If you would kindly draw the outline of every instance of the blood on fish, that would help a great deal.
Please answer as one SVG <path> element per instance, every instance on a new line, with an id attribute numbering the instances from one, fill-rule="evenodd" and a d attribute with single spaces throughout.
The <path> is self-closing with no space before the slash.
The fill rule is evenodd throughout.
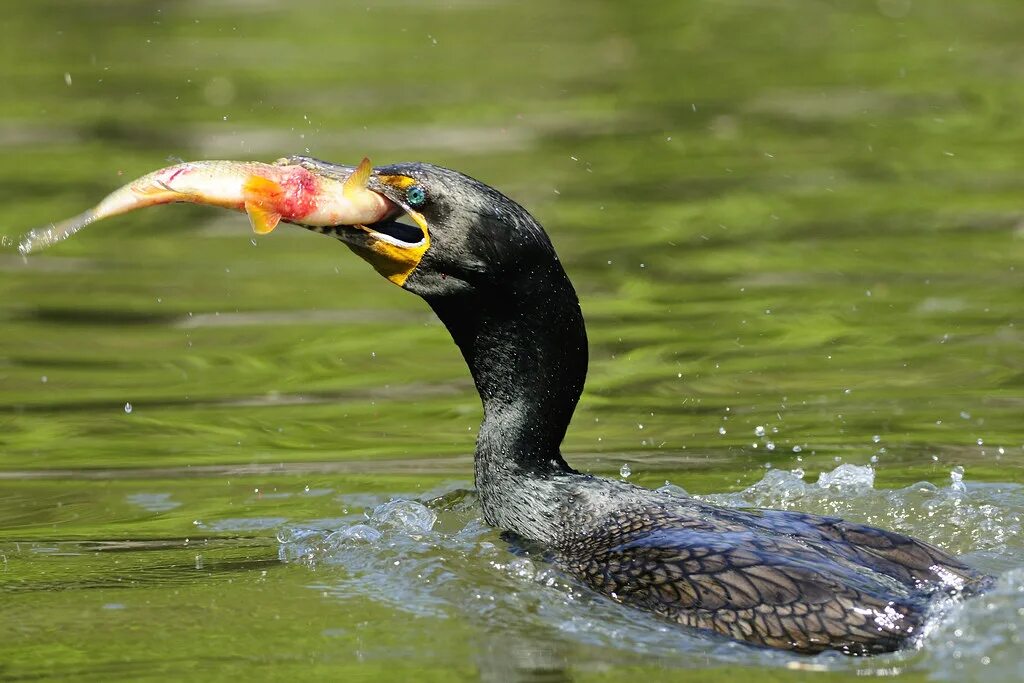
<path id="1" fill-rule="evenodd" d="M 288 167 L 278 182 L 285 191 L 276 208 L 283 218 L 287 220 L 299 220 L 313 212 L 318 206 L 318 194 L 320 190 L 320 184 L 316 176 L 306 169 L 301 167 Z"/>

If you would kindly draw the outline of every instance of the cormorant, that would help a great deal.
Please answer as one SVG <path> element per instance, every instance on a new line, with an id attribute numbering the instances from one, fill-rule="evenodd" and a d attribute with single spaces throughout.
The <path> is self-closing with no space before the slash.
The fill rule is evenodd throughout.
<path id="1" fill-rule="evenodd" d="M 496 190 L 459 172 L 424 163 L 406 163 L 374 168 L 367 187 L 402 207 L 415 226 L 388 219 L 372 225 L 308 228 L 338 238 L 393 283 L 424 298 L 447 328 L 465 358 L 484 408 L 475 451 L 475 483 L 486 522 L 547 547 L 558 567 L 593 589 L 617 601 L 653 612 L 671 621 L 759 645 L 810 653 L 831 649 L 858 656 L 895 650 L 921 631 L 930 596 L 938 592 L 969 593 L 982 589 L 991 579 L 931 545 L 905 535 L 835 518 L 787 511 L 728 509 L 578 472 L 565 462 L 559 448 L 584 385 L 588 359 L 587 338 L 578 298 L 544 230 L 524 208 Z M 321 174 L 347 178 L 355 169 L 301 156 L 289 159 Z"/>

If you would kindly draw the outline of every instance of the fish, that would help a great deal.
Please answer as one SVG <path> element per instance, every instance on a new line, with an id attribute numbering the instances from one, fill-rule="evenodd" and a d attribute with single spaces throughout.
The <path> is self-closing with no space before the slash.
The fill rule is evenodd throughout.
<path id="1" fill-rule="evenodd" d="M 149 173 L 117 189 L 95 206 L 74 217 L 29 231 L 18 245 L 19 253 L 25 255 L 60 242 L 96 221 L 154 205 L 182 202 L 215 206 L 245 212 L 255 234 L 268 234 L 282 221 L 313 227 L 374 224 L 399 211 L 398 206 L 380 194 L 366 188 L 372 169 L 369 159 L 365 158 L 347 178 L 319 173 L 315 169 L 285 158 L 272 163 L 216 160 L 184 162 Z"/>

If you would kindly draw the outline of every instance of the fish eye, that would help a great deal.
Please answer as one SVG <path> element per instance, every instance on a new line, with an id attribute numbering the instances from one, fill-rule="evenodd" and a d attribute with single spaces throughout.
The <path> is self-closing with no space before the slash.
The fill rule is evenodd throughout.
<path id="1" fill-rule="evenodd" d="M 417 207 L 423 205 L 426 201 L 426 192 L 422 186 L 418 185 L 413 185 L 406 190 L 406 198 L 410 206 Z"/>

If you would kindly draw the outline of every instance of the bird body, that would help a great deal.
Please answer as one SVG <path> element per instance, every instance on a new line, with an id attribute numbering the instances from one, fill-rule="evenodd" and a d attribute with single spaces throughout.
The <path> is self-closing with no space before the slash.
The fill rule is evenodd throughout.
<path id="1" fill-rule="evenodd" d="M 544 544 L 559 567 L 593 589 L 617 601 L 653 612 L 681 624 L 761 645 L 811 653 L 833 648 L 855 656 L 891 651 L 921 632 L 930 597 L 937 592 L 972 592 L 986 586 L 987 578 L 940 550 L 908 536 L 835 518 L 790 511 L 724 508 L 677 495 L 645 489 L 625 482 L 570 472 L 547 476 L 507 475 L 479 489 L 488 522 Z"/>

